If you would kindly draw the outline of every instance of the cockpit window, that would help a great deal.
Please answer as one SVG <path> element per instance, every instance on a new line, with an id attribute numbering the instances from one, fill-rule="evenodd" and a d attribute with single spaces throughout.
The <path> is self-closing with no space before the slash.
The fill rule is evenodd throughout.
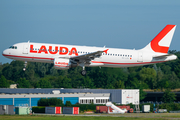
<path id="1" fill-rule="evenodd" d="M 9 49 L 17 49 L 17 46 L 10 46 Z"/>

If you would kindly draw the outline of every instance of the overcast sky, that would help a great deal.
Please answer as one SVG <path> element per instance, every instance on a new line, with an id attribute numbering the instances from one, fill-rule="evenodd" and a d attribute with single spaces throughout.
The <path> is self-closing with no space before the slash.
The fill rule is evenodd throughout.
<path id="1" fill-rule="evenodd" d="M 48 43 L 78 45 L 94 46 L 103 47 L 103 46 L 117 48 L 138 49 L 142 48 L 148 44 L 167 24 L 173 24 L 177 25 L 176 30 L 169 50 L 176 50 L 180 51 L 180 0 L 111 0 L 0 0 L 0 48 L 1 54 L 3 50 L 16 43 L 29 41 L 34 42 L 39 42 Z M 6 58 L 0 54 L 0 62 L 4 63 L 13 61 Z"/>

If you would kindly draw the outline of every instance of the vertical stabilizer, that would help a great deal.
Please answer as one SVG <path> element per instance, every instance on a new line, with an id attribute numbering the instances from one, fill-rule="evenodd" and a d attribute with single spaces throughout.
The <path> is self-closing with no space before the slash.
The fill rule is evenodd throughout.
<path id="1" fill-rule="evenodd" d="M 172 40 L 172 36 L 173 37 L 176 26 L 177 25 L 166 25 L 166 27 L 152 40 L 147 46 L 142 49 L 142 50 L 147 51 L 157 52 L 160 53 L 168 53 L 169 47 Z"/>

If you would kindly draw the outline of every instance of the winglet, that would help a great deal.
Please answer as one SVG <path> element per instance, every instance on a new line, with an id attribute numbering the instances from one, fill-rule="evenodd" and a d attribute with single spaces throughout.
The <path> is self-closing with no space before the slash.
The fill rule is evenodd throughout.
<path id="1" fill-rule="evenodd" d="M 107 51 L 110 49 L 107 49 L 102 52 L 105 52 L 107 55 Z"/>

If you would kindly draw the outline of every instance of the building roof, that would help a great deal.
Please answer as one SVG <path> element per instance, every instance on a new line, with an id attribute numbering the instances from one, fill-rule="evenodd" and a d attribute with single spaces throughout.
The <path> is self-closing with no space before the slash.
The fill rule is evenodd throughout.
<path id="1" fill-rule="evenodd" d="M 118 103 L 121 101 L 121 91 L 124 90 L 140 90 L 138 89 L 67 89 L 51 88 L 42 88 L 44 89 L 38 88 L 34 88 L 36 89 L 30 88 L 20 88 L 16 89 L 4 88 L 0 88 L 0 94 L 4 93 L 5 94 L 17 94 L 15 93 L 24 94 L 29 94 L 33 93 L 34 95 L 34 93 L 39 94 L 37 93 L 46 94 L 52 94 L 52 91 L 55 90 L 60 90 L 61 95 L 63 92 L 64 94 L 69 93 L 73 93 L 71 94 L 76 93 L 87 93 L 100 94 L 104 93 L 103 94 L 107 93 L 105 94 L 109 93 L 110 97 L 110 101 Z"/>

